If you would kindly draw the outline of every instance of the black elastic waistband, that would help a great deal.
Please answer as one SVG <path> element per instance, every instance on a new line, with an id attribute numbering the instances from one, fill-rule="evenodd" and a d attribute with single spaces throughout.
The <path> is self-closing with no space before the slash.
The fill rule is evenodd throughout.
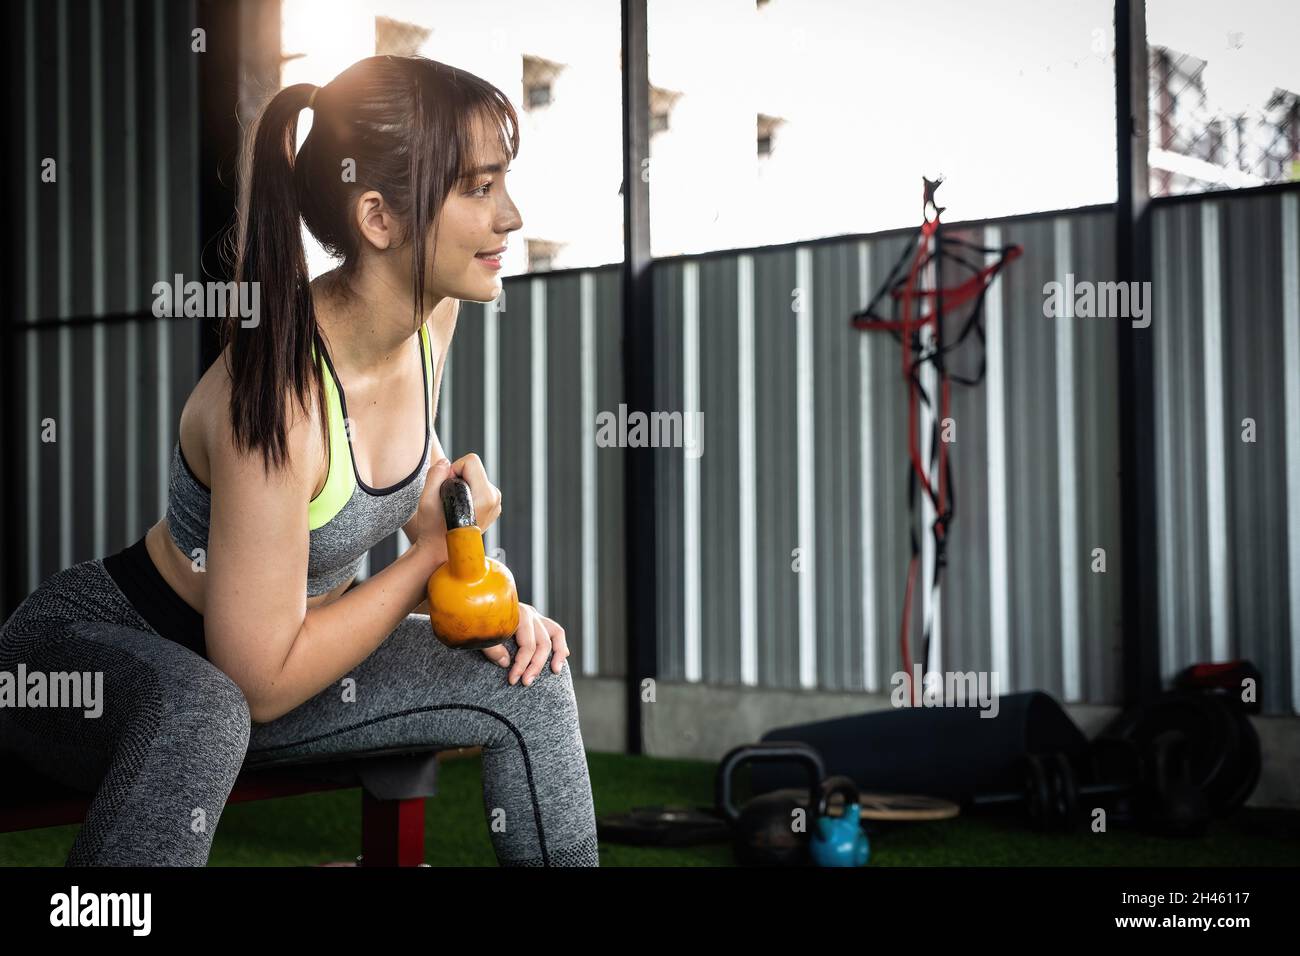
<path id="1" fill-rule="evenodd" d="M 103 565 L 123 593 L 144 619 L 161 635 L 182 645 L 207 659 L 203 616 L 193 609 L 167 582 L 158 570 L 148 552 L 144 536 L 135 543 L 115 554 L 103 558 Z"/>

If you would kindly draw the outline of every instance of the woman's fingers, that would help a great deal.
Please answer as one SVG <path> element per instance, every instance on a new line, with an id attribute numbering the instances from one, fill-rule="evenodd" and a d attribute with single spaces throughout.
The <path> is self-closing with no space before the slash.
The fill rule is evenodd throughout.
<path id="1" fill-rule="evenodd" d="M 521 603 L 519 625 L 515 636 L 518 648 L 514 663 L 508 675 L 508 682 L 513 685 L 517 683 L 525 671 L 531 660 L 536 647 L 534 612 L 530 605 Z"/>
<path id="2" fill-rule="evenodd" d="M 534 648 L 531 656 L 523 673 L 522 681 L 525 686 L 530 686 L 545 665 L 546 660 L 552 649 L 552 641 L 550 633 L 544 625 L 542 616 L 533 608 L 531 615 L 533 621 L 534 641 Z"/>
<path id="3" fill-rule="evenodd" d="M 482 649 L 484 654 L 495 663 L 503 667 L 508 667 L 510 662 L 509 652 L 503 645 L 499 644 L 491 647 Z"/>
<path id="4" fill-rule="evenodd" d="M 451 463 L 444 458 L 440 458 L 437 462 L 431 464 L 426 473 L 425 485 L 417 507 L 416 523 L 414 527 L 414 537 L 426 545 L 444 548 L 447 532 L 444 509 L 440 495 L 440 489 L 443 482 L 453 474 Z"/>
<path id="5" fill-rule="evenodd" d="M 564 662 L 570 654 L 567 643 L 564 629 L 556 622 L 543 616 L 538 615 L 544 627 L 550 635 L 553 650 L 551 660 L 551 667 L 554 673 L 560 673 Z"/>
<path id="6" fill-rule="evenodd" d="M 558 623 L 542 615 L 529 604 L 520 603 L 520 623 L 515 636 L 519 648 L 508 676 L 508 682 L 513 685 L 521 681 L 526 686 L 530 686 L 545 665 L 549 654 L 553 672 L 560 673 L 564 663 L 571 653 L 567 645 L 565 631 Z M 491 650 L 499 650 L 508 661 L 508 652 L 499 646 Z M 501 659 L 490 654 L 493 660 L 501 664 Z"/>
<path id="7" fill-rule="evenodd" d="M 481 460 L 477 454 L 471 453 L 456 460 L 451 466 L 453 473 L 464 480 L 469 485 L 474 505 L 476 524 L 482 530 L 487 528 L 495 522 L 500 515 L 502 497 L 500 491 L 491 483 Z"/>

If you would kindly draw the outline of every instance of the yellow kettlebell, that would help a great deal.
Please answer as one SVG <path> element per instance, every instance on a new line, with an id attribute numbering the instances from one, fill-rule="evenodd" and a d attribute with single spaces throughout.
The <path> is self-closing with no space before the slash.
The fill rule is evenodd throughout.
<path id="1" fill-rule="evenodd" d="M 462 478 L 454 477 L 445 480 L 440 490 L 447 527 L 447 562 L 435 570 L 426 585 L 433 633 L 440 642 L 453 649 L 480 649 L 503 643 L 515 635 L 519 625 L 519 603 L 513 575 L 504 564 L 486 556 L 481 531 L 476 525 L 470 488 Z"/>

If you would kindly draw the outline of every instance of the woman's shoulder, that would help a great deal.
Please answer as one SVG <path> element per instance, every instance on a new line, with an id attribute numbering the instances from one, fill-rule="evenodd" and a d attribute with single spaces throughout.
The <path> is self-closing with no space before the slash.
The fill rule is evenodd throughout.
<path id="1" fill-rule="evenodd" d="M 228 371 L 228 348 L 205 371 L 189 395 L 182 409 L 179 424 L 180 442 L 189 466 L 208 488 L 212 487 L 212 461 L 218 455 L 235 457 L 236 451 L 230 408 L 232 382 Z M 309 393 L 302 409 L 294 400 L 286 400 L 285 407 L 287 421 L 286 442 L 290 462 L 307 462 L 310 473 L 317 477 L 313 487 L 317 489 L 323 484 L 328 461 L 328 449 L 323 439 L 315 379 L 309 377 Z"/>

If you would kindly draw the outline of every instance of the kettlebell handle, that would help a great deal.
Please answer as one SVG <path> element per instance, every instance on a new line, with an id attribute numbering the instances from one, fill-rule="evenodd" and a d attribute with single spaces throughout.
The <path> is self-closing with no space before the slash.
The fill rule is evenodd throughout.
<path id="1" fill-rule="evenodd" d="M 850 806 L 859 804 L 860 794 L 857 786 L 853 778 L 843 775 L 837 775 L 825 779 L 821 782 L 817 806 L 817 817 L 824 817 L 829 815 L 830 800 L 837 794 L 843 794 L 845 801 L 845 809 L 846 815 Z"/>
<path id="2" fill-rule="evenodd" d="M 468 485 L 462 478 L 454 476 L 445 480 L 440 488 L 440 496 L 444 509 L 445 522 L 448 532 L 463 527 L 477 527 L 473 503 L 472 494 Z"/>
<path id="3" fill-rule="evenodd" d="M 728 752 L 721 761 L 715 779 L 715 800 L 717 808 L 723 812 L 731 823 L 736 824 L 740 818 L 740 812 L 732 802 L 732 788 L 734 771 L 747 762 L 792 762 L 802 764 L 808 772 L 810 794 L 817 794 L 825 775 L 823 762 L 819 753 L 808 744 L 798 741 L 765 741 L 755 744 L 740 745 Z"/>

